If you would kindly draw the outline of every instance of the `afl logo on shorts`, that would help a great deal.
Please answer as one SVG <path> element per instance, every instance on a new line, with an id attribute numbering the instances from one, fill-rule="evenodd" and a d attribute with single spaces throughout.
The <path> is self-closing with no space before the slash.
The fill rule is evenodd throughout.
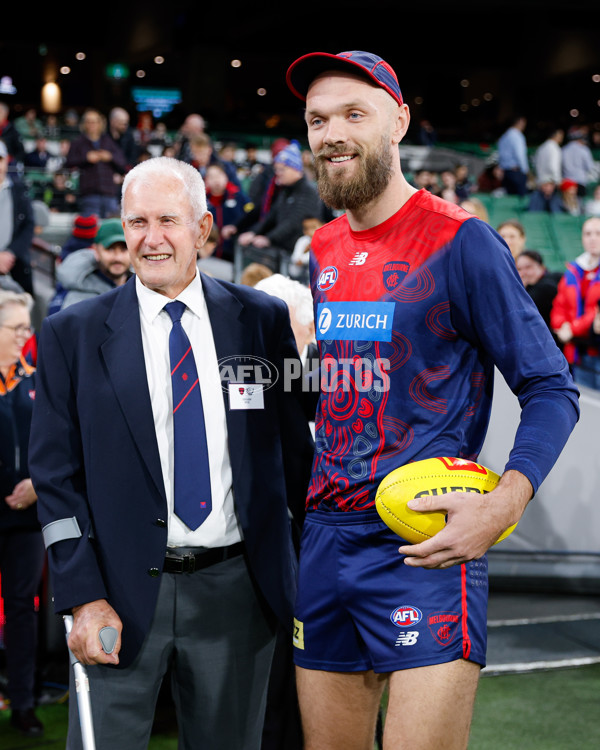
<path id="1" fill-rule="evenodd" d="M 336 282 L 338 278 L 338 272 L 337 268 L 333 266 L 329 266 L 324 269 L 321 273 L 318 280 L 317 284 L 317 288 L 321 291 L 326 291 L 332 288 Z"/>
<path id="2" fill-rule="evenodd" d="M 422 612 L 417 608 L 406 604 L 395 609 L 390 616 L 392 623 L 398 627 L 404 627 L 408 625 L 414 625 L 421 621 L 422 617 Z"/>

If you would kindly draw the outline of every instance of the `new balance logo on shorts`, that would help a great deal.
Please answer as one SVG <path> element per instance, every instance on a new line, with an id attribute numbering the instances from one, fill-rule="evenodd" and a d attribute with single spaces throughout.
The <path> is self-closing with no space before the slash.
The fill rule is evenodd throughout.
<path id="1" fill-rule="evenodd" d="M 395 646 L 412 646 L 416 644 L 419 635 L 419 631 L 409 631 L 405 632 L 400 632 L 396 640 Z"/>

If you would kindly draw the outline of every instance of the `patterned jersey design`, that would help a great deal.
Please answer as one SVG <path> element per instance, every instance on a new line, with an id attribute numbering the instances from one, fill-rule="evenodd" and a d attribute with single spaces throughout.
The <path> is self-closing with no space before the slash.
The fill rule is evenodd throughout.
<path id="1" fill-rule="evenodd" d="M 374 229 L 353 233 L 344 215 L 317 231 L 312 244 L 311 275 L 317 336 L 321 359 L 321 392 L 316 420 L 316 451 L 307 507 L 342 511 L 360 510 L 373 506 L 378 484 L 389 471 L 410 461 L 441 455 L 476 459 L 482 444 L 489 415 L 491 393 L 486 391 L 494 366 L 471 323 L 485 318 L 486 289 L 468 289 L 469 252 L 484 254 L 491 273 L 517 284 L 507 249 L 489 228 L 463 210 L 420 190 L 392 217 Z M 505 315 L 491 306 L 488 315 Z"/>

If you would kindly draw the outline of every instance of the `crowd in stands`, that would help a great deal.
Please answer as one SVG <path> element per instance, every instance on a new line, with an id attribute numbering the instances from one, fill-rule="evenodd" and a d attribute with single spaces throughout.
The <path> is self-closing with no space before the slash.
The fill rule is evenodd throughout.
<path id="1" fill-rule="evenodd" d="M 307 284 L 310 242 L 313 231 L 334 216 L 318 196 L 310 151 L 284 136 L 274 139 L 268 152 L 250 144 L 214 140 L 201 113 L 186 114 L 176 132 L 168 131 L 165 123 L 142 111 L 134 123 L 123 107 L 113 107 L 106 115 L 90 107 L 79 114 L 68 109 L 61 118 L 51 114 L 41 118 L 33 107 L 11 119 L 9 106 L 0 103 L 0 136 L 8 153 L 9 173 L 23 177 L 32 200 L 53 212 L 73 215 L 73 231 L 56 259 L 58 276 L 72 278 L 69 272 L 73 259 L 60 271 L 60 265 L 72 251 L 87 250 L 85 268 L 100 277 L 99 290 L 123 281 L 120 272 L 115 279 L 97 259 L 104 253 L 118 252 L 95 242 L 89 222 L 95 222 L 95 228 L 112 217 L 118 217 L 121 185 L 125 174 L 137 162 L 160 155 L 180 159 L 197 167 L 205 181 L 209 208 L 215 224 L 209 241 L 199 256 L 199 267 L 207 273 L 230 280 L 240 281 L 246 267 L 261 267 Z M 485 167 L 474 175 L 458 153 L 456 163 L 439 171 L 421 167 L 407 174 L 412 184 L 460 206 L 490 224 L 489 201 L 512 195 L 521 198 L 521 211 L 578 217 L 600 216 L 600 170 L 589 146 L 597 146 L 598 135 L 582 123 L 567 130 L 554 126 L 535 149 L 527 144 L 527 118 L 517 115 L 501 135 Z M 514 221 L 497 222 L 496 228 L 510 247 L 515 259 L 524 251 L 538 253 L 544 267 L 543 248 L 525 246 L 525 230 L 515 214 Z M 439 139 L 430 121 L 420 122 L 419 143 L 434 149 Z M 65 300 L 74 299 L 59 282 L 48 312 L 57 310 Z M 565 259 L 576 259 L 580 248 L 566 248 Z M 544 284 L 565 272 L 547 271 Z M 544 308 L 544 316 L 550 325 L 549 311 Z M 16 261 L 27 266 L 26 256 Z"/>
<path id="2" fill-rule="evenodd" d="M 81 113 L 68 109 L 61 118 L 54 115 L 40 116 L 34 107 L 11 119 L 9 106 L 0 102 L 0 136 L 8 155 L 9 173 L 23 178 L 33 202 L 44 204 L 49 212 L 73 215 L 73 234 L 57 259 L 57 267 L 70 252 L 76 234 L 87 233 L 77 224 L 94 218 L 98 223 L 119 215 L 120 186 L 127 171 L 139 161 L 161 155 L 180 159 L 195 166 L 204 178 L 215 230 L 199 258 L 199 265 L 205 272 L 231 280 L 239 280 L 246 266 L 256 263 L 307 284 L 310 238 L 317 227 L 334 216 L 318 196 L 310 151 L 284 137 L 274 139 L 268 153 L 248 144 L 215 140 L 207 130 L 204 118 L 198 112 L 185 115 L 177 132 L 169 132 L 165 123 L 142 111 L 134 123 L 123 107 L 113 107 L 106 115 L 90 107 Z M 535 149 L 527 143 L 527 118 L 518 115 L 500 136 L 485 167 L 475 174 L 460 160 L 439 171 L 422 167 L 407 175 L 415 187 L 427 190 L 491 223 L 488 200 L 518 195 L 522 211 L 578 217 L 600 216 L 600 170 L 590 148 L 598 145 L 598 134 L 584 124 L 553 128 Z M 27 253 L 18 251 L 13 273 L 4 268 L 4 286 L 9 282 L 5 276 L 19 274 L 24 290 L 33 291 L 27 276 Z M 419 142 L 431 149 L 439 143 L 436 131 L 429 121 L 419 123 Z M 506 222 L 496 226 L 510 244 L 521 230 Z M 95 264 L 97 254 L 90 235 L 80 238 Z M 102 286 L 117 283 L 99 268 L 94 272 L 102 275 Z M 526 250 L 540 253 L 543 262 L 543 248 L 522 246 L 513 257 Z M 568 260 L 578 255 L 577 248 L 568 248 L 564 254 Z M 23 236 L 36 231 L 34 215 Z M 55 310 L 61 291 L 60 283 L 51 310 Z"/>
<path id="3" fill-rule="evenodd" d="M 43 314 L 53 315 L 62 308 L 125 283 L 131 274 L 119 215 L 121 186 L 129 168 L 146 159 L 167 156 L 188 162 L 199 170 L 205 181 L 208 205 L 214 219 L 213 232 L 198 258 L 198 268 L 211 275 L 260 288 L 287 301 L 298 332 L 298 346 L 304 360 L 315 343 L 308 291 L 310 239 L 317 228 L 335 216 L 318 195 L 310 151 L 287 137 L 274 139 L 268 153 L 260 153 L 254 144 L 220 143 L 207 132 L 204 118 L 195 112 L 185 117 L 177 133 L 169 133 L 164 123 L 143 112 L 132 125 L 128 111 L 117 106 L 105 115 L 94 108 L 41 118 L 33 107 L 11 120 L 9 106 L 0 102 L 0 288 L 18 294 L 26 292 L 35 299 L 30 250 L 38 233 L 34 203 L 43 204 L 49 212 L 72 215 L 72 230 L 56 256 L 56 290 Z M 589 129 L 581 124 L 566 131 L 555 127 L 535 151 L 527 147 L 525 117 L 517 117 L 498 141 L 493 160 L 476 175 L 458 157 L 455 165 L 439 171 L 420 167 L 408 175 L 413 185 L 460 206 L 484 221 L 491 222 L 482 197 L 521 196 L 525 211 L 581 217 L 581 247 L 569 248 L 567 269 L 550 272 L 539 249 L 528 246 L 525 228 L 517 218 L 506 220 L 494 227 L 504 239 L 515 261 L 516 269 L 571 366 L 577 383 L 600 389 L 600 172 L 591 154 Z M 420 135 L 423 145 L 435 148 L 437 137 L 429 122 L 423 121 Z M 35 366 L 35 330 L 26 344 L 30 365 Z M 39 722 L 29 714 L 28 728 L 35 732 Z"/>
<path id="4" fill-rule="evenodd" d="M 518 273 L 570 365 L 577 384 L 600 390 L 600 164 L 594 161 L 590 141 L 590 129 L 584 125 L 573 126 L 567 133 L 561 128 L 552 129 L 545 140 L 534 151 L 528 148 L 525 133 L 527 122 L 524 117 L 517 117 L 499 139 L 492 160 L 475 179 L 470 179 L 465 165 L 437 173 L 427 169 L 420 169 L 414 173 L 413 184 L 461 206 L 484 221 L 491 221 L 482 198 L 485 194 L 500 199 L 506 196 L 519 196 L 522 213 L 572 216 L 579 218 L 580 244 L 565 249 L 566 267 L 559 271 L 548 270 L 542 251 L 528 246 L 526 230 L 522 222 L 516 217 L 503 220 L 494 227 L 505 241 L 515 261 Z"/>

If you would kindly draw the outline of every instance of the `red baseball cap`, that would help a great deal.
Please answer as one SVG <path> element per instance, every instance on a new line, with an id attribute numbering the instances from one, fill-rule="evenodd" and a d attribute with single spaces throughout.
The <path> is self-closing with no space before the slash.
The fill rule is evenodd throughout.
<path id="1" fill-rule="evenodd" d="M 294 95 L 305 101 L 308 89 L 313 80 L 320 74 L 328 70 L 340 70 L 361 75 L 382 88 L 402 106 L 403 100 L 397 77 L 391 66 L 378 56 L 368 52 L 355 50 L 335 54 L 322 52 L 313 52 L 300 57 L 291 64 L 287 71 L 286 80 L 288 86 Z"/>

